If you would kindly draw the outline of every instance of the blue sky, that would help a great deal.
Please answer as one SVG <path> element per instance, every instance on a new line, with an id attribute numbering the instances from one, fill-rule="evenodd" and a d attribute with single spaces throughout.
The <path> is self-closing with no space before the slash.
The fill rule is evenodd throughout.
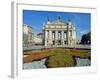
<path id="1" fill-rule="evenodd" d="M 57 20 L 58 16 L 60 16 L 62 21 L 66 22 L 70 19 L 71 20 L 73 24 L 75 24 L 76 29 L 77 33 L 77 38 L 80 39 L 81 39 L 81 36 L 86 33 L 90 31 L 91 29 L 91 14 L 89 13 L 82 13 L 68 12 L 59 12 L 45 11 L 41 11 L 27 10 L 23 10 L 23 24 L 31 25 L 30 26 L 34 28 L 35 33 L 39 33 L 42 32 L 43 24 L 47 22 L 47 17 L 49 17 L 51 21 L 53 21 Z"/>

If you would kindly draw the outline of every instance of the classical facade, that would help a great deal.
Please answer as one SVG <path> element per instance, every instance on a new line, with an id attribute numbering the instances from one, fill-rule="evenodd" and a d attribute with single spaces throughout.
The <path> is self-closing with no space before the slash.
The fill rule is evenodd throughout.
<path id="1" fill-rule="evenodd" d="M 35 45 L 43 45 L 43 39 L 40 37 L 36 35 L 35 37 L 34 35 L 34 40 L 33 40 Z"/>
<path id="2" fill-rule="evenodd" d="M 61 46 L 66 45 L 75 45 L 76 43 L 76 28 L 75 27 L 69 19 L 68 22 L 63 22 L 59 16 L 58 19 L 56 21 L 52 22 L 51 22 L 49 18 L 46 24 L 45 24 L 43 28 L 44 34 L 44 45 L 47 46 L 51 46 L 56 45 L 54 46 L 63 45 Z"/>
<path id="3" fill-rule="evenodd" d="M 25 24 L 23 26 L 23 46 L 25 46 L 30 47 L 28 46 L 32 45 L 33 41 L 34 36 L 33 38 L 34 34 L 32 27 Z"/>

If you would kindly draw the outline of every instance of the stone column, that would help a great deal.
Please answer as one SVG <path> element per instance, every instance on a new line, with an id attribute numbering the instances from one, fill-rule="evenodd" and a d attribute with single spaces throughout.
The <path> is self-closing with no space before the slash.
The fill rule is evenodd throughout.
<path id="1" fill-rule="evenodd" d="M 61 45 L 64 45 L 64 31 L 62 29 L 61 34 Z"/>
<path id="2" fill-rule="evenodd" d="M 66 45 L 68 45 L 68 32 L 66 30 Z"/>
<path id="3" fill-rule="evenodd" d="M 67 42 L 69 46 L 70 44 L 70 32 L 68 28 L 67 33 L 67 38 L 68 42 Z"/>
<path id="4" fill-rule="evenodd" d="M 69 40 L 69 45 L 73 46 L 73 31 L 72 30 L 68 33 L 70 33 L 69 36 L 70 42 Z"/>
<path id="5" fill-rule="evenodd" d="M 58 31 L 56 29 L 55 34 L 55 45 L 57 45 L 58 35 Z"/>
<path id="6" fill-rule="evenodd" d="M 45 39 L 45 46 L 47 46 L 47 36 L 48 38 L 47 30 L 45 30 L 45 37 L 44 35 Z"/>
<path id="7" fill-rule="evenodd" d="M 72 37 L 73 35 L 73 41 L 74 39 L 73 43 L 75 46 L 76 42 L 76 34 L 75 30 L 72 31 L 73 33 Z"/>
<path id="8" fill-rule="evenodd" d="M 53 31 L 49 30 L 49 38 L 48 36 L 49 40 L 48 41 L 49 45 L 52 45 L 52 32 Z"/>

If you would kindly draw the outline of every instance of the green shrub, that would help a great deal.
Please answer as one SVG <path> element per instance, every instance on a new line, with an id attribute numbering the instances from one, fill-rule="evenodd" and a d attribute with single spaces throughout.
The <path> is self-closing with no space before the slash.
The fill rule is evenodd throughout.
<path id="1" fill-rule="evenodd" d="M 57 55 L 51 56 L 47 59 L 46 64 L 47 67 L 50 68 L 63 67 L 70 67 L 75 66 L 75 62 L 74 58 L 70 55 L 63 54 L 59 54 Z"/>

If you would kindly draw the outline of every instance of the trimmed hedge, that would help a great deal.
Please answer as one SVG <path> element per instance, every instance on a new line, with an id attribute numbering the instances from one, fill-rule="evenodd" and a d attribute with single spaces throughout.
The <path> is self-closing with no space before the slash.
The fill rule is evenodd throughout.
<path id="1" fill-rule="evenodd" d="M 47 67 L 50 68 L 64 67 L 70 67 L 75 66 L 75 60 L 71 55 L 67 55 L 62 53 L 60 55 L 58 52 L 58 55 L 51 56 L 47 59 L 46 64 Z"/>

